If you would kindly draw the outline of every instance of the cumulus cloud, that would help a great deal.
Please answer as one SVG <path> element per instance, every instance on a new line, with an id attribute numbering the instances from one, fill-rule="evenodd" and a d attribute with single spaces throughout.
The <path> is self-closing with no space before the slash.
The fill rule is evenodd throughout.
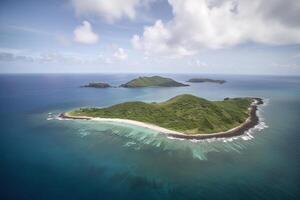
<path id="1" fill-rule="evenodd" d="M 241 0 L 169 0 L 169 3 L 172 7 L 173 19 L 165 23 L 158 19 L 154 25 L 145 27 L 142 35 L 134 35 L 131 41 L 133 45 L 136 49 L 142 50 L 147 54 L 155 54 L 171 56 L 181 56 L 192 55 L 204 48 L 216 49 L 228 47 L 247 42 L 252 42 L 277 45 L 288 44 L 300 44 L 300 1 L 290 0 L 283 1 L 279 0 L 272 0 L 268 1 L 262 0 L 253 0 L 249 1 Z"/>
<path id="2" fill-rule="evenodd" d="M 136 15 L 136 8 L 140 5 L 141 5 L 146 1 L 144 0 L 91 0 L 71 0 L 72 4 L 75 9 L 75 12 L 80 15 L 88 15 L 90 14 L 97 15 L 105 19 L 110 22 L 121 19 L 122 17 L 126 17 L 130 19 L 134 19 Z"/>
<path id="3" fill-rule="evenodd" d="M 129 57 L 128 56 L 125 52 L 123 48 L 118 48 L 114 53 L 113 55 L 115 59 L 120 60 L 125 60 Z"/>
<path id="4" fill-rule="evenodd" d="M 77 42 L 87 44 L 92 44 L 97 43 L 99 38 L 97 34 L 93 32 L 91 24 L 87 21 L 83 21 L 82 25 L 78 26 L 74 31 L 74 40 Z"/>

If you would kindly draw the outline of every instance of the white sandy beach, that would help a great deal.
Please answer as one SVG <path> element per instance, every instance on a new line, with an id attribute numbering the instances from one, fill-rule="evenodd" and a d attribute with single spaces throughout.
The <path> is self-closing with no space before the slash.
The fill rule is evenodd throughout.
<path id="1" fill-rule="evenodd" d="M 125 119 L 115 118 L 101 118 L 95 117 L 97 118 L 90 118 L 90 120 L 102 122 L 110 122 L 123 123 L 138 126 L 145 128 L 147 128 L 160 133 L 167 134 L 171 134 L 188 136 L 188 134 L 168 129 L 155 125 L 142 122 L 138 121 Z M 229 130 L 223 132 L 219 132 L 206 134 L 194 134 L 191 136 L 214 136 L 228 133 L 233 131 L 241 127 L 250 120 L 250 117 L 248 117 L 245 122 L 236 127 L 233 128 Z"/>
<path id="2" fill-rule="evenodd" d="M 115 118 L 101 118 L 95 117 L 97 118 L 92 118 L 90 119 L 94 121 L 105 122 L 112 122 L 123 123 L 138 126 L 145 128 L 147 128 L 155 131 L 158 132 L 166 134 L 173 134 L 182 135 L 186 135 L 186 134 L 176 131 L 171 130 L 158 126 L 151 124 L 146 123 L 138 121 L 125 119 Z"/>

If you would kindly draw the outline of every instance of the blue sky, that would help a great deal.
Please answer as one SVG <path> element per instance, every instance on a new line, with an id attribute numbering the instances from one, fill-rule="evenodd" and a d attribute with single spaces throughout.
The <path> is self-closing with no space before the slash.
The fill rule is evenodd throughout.
<path id="1" fill-rule="evenodd" d="M 0 73 L 200 73 L 255 74 L 300 75 L 300 1 L 294 0 L 255 0 L 251 1 L 231 0 L 112 0 L 26 0 L 22 1 L 10 0 L 1 0 L 0 5 Z"/>

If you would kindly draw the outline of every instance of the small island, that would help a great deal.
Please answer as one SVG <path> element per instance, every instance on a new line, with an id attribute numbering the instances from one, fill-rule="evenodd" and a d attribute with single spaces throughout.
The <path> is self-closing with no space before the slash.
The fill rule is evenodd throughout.
<path id="1" fill-rule="evenodd" d="M 140 77 L 132 80 L 124 84 L 120 85 L 120 87 L 128 88 L 132 88 L 149 87 L 176 87 L 189 86 L 189 85 L 178 82 L 170 78 L 167 78 L 159 76 L 153 76 L 149 77 Z"/>
<path id="2" fill-rule="evenodd" d="M 132 102 L 127 102 L 115 105 L 105 108 L 82 108 L 61 114 L 63 118 L 92 120 L 105 121 L 110 121 L 131 124 L 148 128 L 168 135 L 173 137 L 187 139 L 203 139 L 215 137 L 229 137 L 243 134 L 247 130 L 258 124 L 259 120 L 256 114 L 257 106 L 263 103 L 262 99 L 258 98 L 227 98 L 221 101 L 210 101 L 193 95 L 183 94 L 172 98 L 164 102 L 156 103 L 147 103 L 138 101 Z"/>
<path id="3" fill-rule="evenodd" d="M 194 78 L 190 79 L 186 82 L 197 83 L 206 83 L 204 82 L 213 83 L 223 84 L 227 81 L 223 80 L 219 80 L 204 78 Z"/>
<path id="4" fill-rule="evenodd" d="M 94 83 L 90 83 L 86 85 L 81 86 L 81 87 L 85 87 L 98 88 L 107 88 L 111 87 L 108 83 L 96 82 L 92 82 Z"/>

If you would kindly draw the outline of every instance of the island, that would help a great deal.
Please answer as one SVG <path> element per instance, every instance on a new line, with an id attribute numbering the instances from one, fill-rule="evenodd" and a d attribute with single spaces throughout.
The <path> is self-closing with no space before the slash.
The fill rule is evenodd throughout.
<path id="1" fill-rule="evenodd" d="M 204 82 L 213 83 L 223 84 L 227 81 L 223 80 L 219 80 L 204 78 L 194 78 L 190 79 L 186 82 L 197 83 L 206 83 Z"/>
<path id="2" fill-rule="evenodd" d="M 81 87 L 85 87 L 100 88 L 107 88 L 111 87 L 108 83 L 98 82 L 92 82 L 94 83 L 90 83 L 86 85 L 81 86 Z"/>
<path id="3" fill-rule="evenodd" d="M 120 85 L 120 87 L 128 88 L 132 88 L 149 87 L 176 87 L 189 86 L 189 85 L 178 82 L 170 78 L 167 78 L 159 76 L 153 76 L 149 77 L 139 77 L 128 82 L 124 84 Z"/>
<path id="4" fill-rule="evenodd" d="M 258 105 L 263 104 L 262 99 L 253 97 L 237 98 L 227 98 L 221 101 L 211 101 L 195 96 L 188 94 L 183 94 L 172 98 L 164 102 L 156 103 L 148 103 L 137 101 L 123 103 L 104 108 L 80 108 L 60 115 L 62 118 L 75 119 L 96 120 L 101 121 L 126 123 L 149 128 L 172 137 L 187 139 L 204 139 L 216 137 L 229 137 L 241 135 L 246 131 L 259 123 L 259 119 L 256 113 Z"/>

